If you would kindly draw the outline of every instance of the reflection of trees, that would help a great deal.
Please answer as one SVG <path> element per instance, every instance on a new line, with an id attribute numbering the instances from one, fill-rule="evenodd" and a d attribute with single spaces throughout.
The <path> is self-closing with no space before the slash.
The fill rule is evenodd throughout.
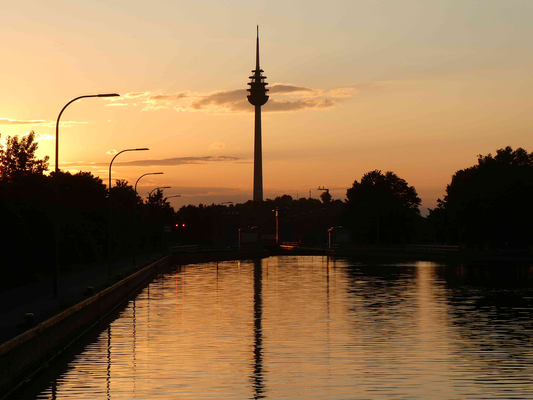
<path id="1" fill-rule="evenodd" d="M 415 289 L 416 283 L 416 266 L 380 265 L 365 264 L 364 265 L 351 264 L 346 270 L 349 278 L 350 285 L 348 289 L 349 294 L 352 299 L 352 310 L 358 318 L 365 318 L 372 321 L 371 325 L 373 331 L 381 331 L 389 335 L 395 335 L 405 334 L 407 325 L 411 324 L 418 308 L 412 302 L 409 292 Z"/>
<path id="2" fill-rule="evenodd" d="M 445 282 L 447 288 L 445 292 L 451 324 L 462 340 L 455 342 L 462 354 L 475 359 L 492 368 L 502 371 L 502 367 L 511 367 L 507 372 L 512 373 L 512 366 L 531 364 L 531 358 L 533 331 L 533 268 L 518 266 L 514 267 L 464 266 L 437 268 L 436 275 Z"/>

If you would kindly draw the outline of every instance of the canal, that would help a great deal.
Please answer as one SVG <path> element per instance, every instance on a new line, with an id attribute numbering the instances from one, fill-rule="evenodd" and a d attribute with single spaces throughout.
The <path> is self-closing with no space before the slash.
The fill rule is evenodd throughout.
<path id="1" fill-rule="evenodd" d="M 254 261 L 233 261 L 170 268 L 145 287 L 116 317 L 67 359 L 48 367 L 48 372 L 28 383 L 14 396 L 18 399 L 400 399 L 533 399 L 533 268 L 525 266 L 468 267 L 431 262 L 366 263 L 323 257 L 295 257 L 283 256 Z"/>

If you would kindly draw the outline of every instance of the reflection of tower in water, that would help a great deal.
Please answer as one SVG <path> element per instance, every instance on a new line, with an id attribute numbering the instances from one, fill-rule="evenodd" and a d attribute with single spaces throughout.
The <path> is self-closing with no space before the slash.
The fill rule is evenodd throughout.
<path id="1" fill-rule="evenodd" d="M 263 370 L 262 349 L 262 342 L 263 338 L 262 331 L 262 260 L 254 260 L 254 363 L 253 374 L 251 378 L 254 390 L 254 399 L 259 399 L 264 398 Z"/>
<path id="2" fill-rule="evenodd" d="M 262 156 L 262 136 L 261 113 L 261 106 L 265 104 L 268 100 L 266 85 L 269 84 L 265 82 L 266 76 L 262 76 L 262 72 L 265 72 L 260 68 L 259 57 L 259 45 L 258 28 L 257 26 L 256 61 L 256 69 L 251 71 L 255 74 L 249 77 L 252 80 L 247 84 L 251 87 L 247 89 L 250 93 L 247 97 L 249 102 L 255 106 L 254 154 L 254 168 L 253 191 L 253 201 L 263 201 Z"/>

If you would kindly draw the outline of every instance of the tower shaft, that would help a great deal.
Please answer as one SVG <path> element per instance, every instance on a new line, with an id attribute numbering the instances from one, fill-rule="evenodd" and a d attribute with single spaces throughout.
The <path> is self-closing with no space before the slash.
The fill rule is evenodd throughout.
<path id="1" fill-rule="evenodd" d="M 253 202 L 258 201 L 259 202 L 263 200 L 263 187 L 262 164 L 262 138 L 261 115 L 261 106 L 267 102 L 269 97 L 266 94 L 269 90 L 265 87 L 269 84 L 265 82 L 266 77 L 262 75 L 263 70 L 260 68 L 259 57 L 259 42 L 258 31 L 257 29 L 256 50 L 256 69 L 252 71 L 253 75 L 249 77 L 252 80 L 247 84 L 251 87 L 247 90 L 249 93 L 248 100 L 255 108 L 254 150 L 254 166 L 253 189 Z"/>
<path id="2" fill-rule="evenodd" d="M 253 201 L 263 201 L 263 185 L 262 162 L 262 136 L 261 113 L 261 106 L 256 104 L 255 109 L 255 119 L 254 142 L 254 168 L 253 191 Z"/>

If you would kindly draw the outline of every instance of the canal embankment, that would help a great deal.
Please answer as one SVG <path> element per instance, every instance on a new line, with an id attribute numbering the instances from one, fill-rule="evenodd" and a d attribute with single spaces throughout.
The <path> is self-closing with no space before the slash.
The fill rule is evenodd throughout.
<path id="1" fill-rule="evenodd" d="M 59 355 L 82 335 L 125 301 L 138 292 L 141 288 L 152 280 L 154 276 L 171 262 L 171 255 L 154 260 L 141 269 L 137 271 L 99 292 L 57 314 L 33 327 L 29 327 L 25 332 L 0 345 L 0 399 L 38 370 L 45 364 Z"/>
<path id="2" fill-rule="evenodd" d="M 39 300 L 42 315 L 51 314 L 50 318 L 44 319 L 35 317 L 34 321 L 29 320 L 25 323 L 17 323 L 17 329 L 21 333 L 0 344 L 0 399 L 63 352 L 122 304 L 133 296 L 167 266 L 235 260 L 255 259 L 268 257 L 271 251 L 259 248 L 244 249 L 214 248 L 200 248 L 196 246 L 182 246 L 173 250 L 170 255 L 147 262 L 143 268 L 138 271 L 132 270 L 130 266 L 128 270 L 118 273 L 112 278 L 119 281 L 111 284 L 103 279 L 100 283 L 104 285 L 101 291 L 98 287 L 88 286 L 90 282 L 89 276 L 85 277 L 83 288 L 94 290 L 94 294 L 85 292 L 86 299 L 81 300 L 72 294 L 80 291 L 81 287 L 77 287 L 54 301 L 47 296 Z M 70 305 L 63 311 L 57 313 L 58 304 L 62 302 Z M 3 316 L 8 319 L 12 316 L 4 312 Z M 17 320 L 22 321 L 22 315 L 17 315 Z M 4 321 L 5 326 L 9 326 L 9 321 Z M 102 271 L 98 270 L 98 275 L 102 275 Z M 31 305 L 28 310 L 32 310 Z"/>

